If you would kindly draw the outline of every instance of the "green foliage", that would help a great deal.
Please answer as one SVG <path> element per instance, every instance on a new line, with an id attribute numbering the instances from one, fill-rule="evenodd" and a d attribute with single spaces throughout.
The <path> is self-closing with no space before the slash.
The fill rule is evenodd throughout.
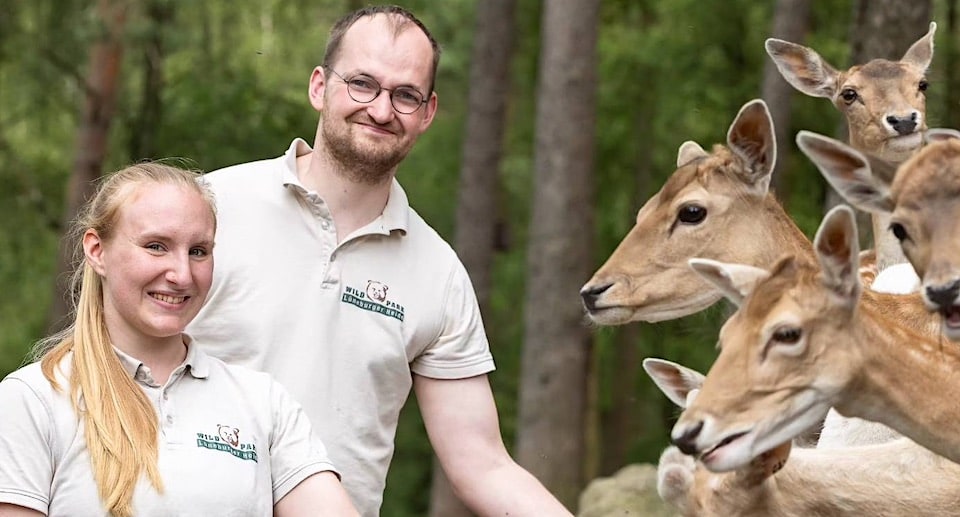
<path id="1" fill-rule="evenodd" d="M 320 62 L 328 28 L 353 2 L 333 0 L 248 0 L 197 2 L 151 0 L 133 4 L 127 27 L 121 89 L 106 168 L 113 169 L 143 158 L 183 157 L 202 170 L 279 155 L 296 135 L 311 141 L 318 118 L 305 97 L 310 71 Z M 605 259 L 632 225 L 637 209 L 675 169 L 676 150 L 687 139 L 705 146 L 724 141 L 728 125 L 742 104 L 759 95 L 762 70 L 768 59 L 762 45 L 769 32 L 772 4 L 747 0 L 704 2 L 697 0 L 606 0 L 602 4 L 598 62 L 596 200 L 597 266 Z M 79 110 L 83 99 L 88 48 L 103 29 L 91 3 L 74 0 L 9 0 L 0 5 L 0 184 L 0 287 L 0 377 L 19 366 L 32 343 L 43 334 L 53 289 L 52 278 L 68 175 L 72 164 Z M 506 443 L 511 448 L 515 431 L 523 326 L 521 306 L 525 284 L 525 247 L 532 179 L 541 1 L 518 0 L 504 160 L 499 171 L 507 229 L 507 247 L 495 259 L 490 313 L 483 315 L 499 370 L 491 375 Z M 444 236 L 452 238 L 467 96 L 476 0 L 399 1 L 419 14 L 444 49 L 437 82 L 440 110 L 433 126 L 400 169 L 400 178 L 417 210 Z M 721 304 L 704 313 L 673 322 L 639 325 L 637 342 L 624 344 L 618 328 L 596 329 L 601 413 L 615 409 L 611 380 L 619 375 L 620 346 L 635 346 L 639 356 L 662 356 L 705 371 L 713 360 L 717 329 L 729 309 Z M 389 516 L 425 515 L 429 490 L 431 454 L 414 401 L 403 412 L 383 512 Z M 622 463 L 656 459 L 676 412 L 641 372 L 635 374 L 633 405 L 644 423 Z M 128 143 L 143 108 L 146 44 L 159 36 L 164 48 L 162 106 L 154 142 L 155 156 L 132 156 Z M 800 153 L 793 152 L 788 160 L 786 207 L 809 236 L 817 227 L 822 212 L 823 180 Z M 847 64 L 850 2 L 845 0 L 812 1 L 812 31 L 807 42 L 838 67 Z M 797 94 L 792 103 L 793 131 L 803 128 L 833 135 L 842 118 L 828 102 Z M 939 53 L 932 80 L 931 125 L 939 119 L 933 107 L 948 104 L 948 91 L 938 88 Z M 144 16 L 143 7 L 151 4 L 171 9 L 171 21 L 159 26 Z M 939 50 L 946 35 L 944 22 L 937 37 Z M 945 3 L 938 0 L 936 13 L 945 11 Z"/>

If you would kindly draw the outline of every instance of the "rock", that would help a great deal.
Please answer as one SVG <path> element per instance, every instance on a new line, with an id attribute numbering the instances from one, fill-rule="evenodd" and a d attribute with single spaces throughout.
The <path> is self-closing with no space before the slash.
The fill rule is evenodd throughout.
<path id="1" fill-rule="evenodd" d="M 625 516 L 652 517 L 678 517 L 678 512 L 661 500 L 656 490 L 657 480 L 656 466 L 648 464 L 626 465 L 612 476 L 593 479 L 580 496 L 577 517 L 602 517 Z"/>

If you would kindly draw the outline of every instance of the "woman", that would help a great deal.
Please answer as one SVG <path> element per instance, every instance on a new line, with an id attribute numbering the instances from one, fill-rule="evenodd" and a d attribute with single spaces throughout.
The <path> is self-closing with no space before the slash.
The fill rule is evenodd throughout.
<path id="1" fill-rule="evenodd" d="M 216 223 L 213 197 L 194 173 L 159 164 L 136 164 L 105 178 L 74 226 L 79 261 L 73 280 L 75 319 L 68 329 L 38 344 L 39 361 L 10 374 L 0 387 L 0 517 L 19 516 L 278 515 L 357 515 L 321 442 L 313 437 L 309 422 L 287 392 L 263 373 L 227 365 L 202 353 L 182 331 L 201 308 L 211 284 Z"/>

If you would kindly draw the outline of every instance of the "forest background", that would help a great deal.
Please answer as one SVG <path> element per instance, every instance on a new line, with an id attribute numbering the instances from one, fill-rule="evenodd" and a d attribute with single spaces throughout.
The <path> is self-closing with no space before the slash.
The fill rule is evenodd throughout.
<path id="1" fill-rule="evenodd" d="M 819 173 L 796 149 L 792 138 L 800 128 L 843 137 L 842 117 L 829 102 L 795 93 L 775 72 L 762 44 L 771 35 L 810 46 L 839 68 L 874 57 L 899 58 L 933 21 L 939 22 L 926 106 L 930 127 L 960 127 L 960 74 L 955 0 L 506 0 L 398 1 L 416 13 L 444 47 L 437 84 L 441 111 L 398 175 L 417 211 L 458 249 L 475 284 L 498 369 L 491 375 L 506 443 L 518 458 L 572 509 L 586 482 L 633 462 L 653 462 L 665 446 L 675 410 L 644 375 L 638 362 L 645 356 L 663 357 L 706 371 L 715 355 L 716 333 L 728 309 L 722 305 L 675 322 L 592 328 L 583 316 L 577 291 L 632 226 L 636 211 L 674 170 L 677 148 L 687 139 L 707 146 L 725 139 L 726 129 L 742 104 L 761 95 L 770 105 L 779 134 L 775 193 L 808 236 L 812 236 L 831 197 Z M 20 366 L 33 343 L 48 332 L 63 314 L 58 241 L 93 178 L 137 160 L 174 157 L 202 171 L 281 154 L 294 136 L 313 137 L 317 119 L 306 99 L 307 78 L 321 58 L 329 25 L 362 2 L 341 0 L 243 0 L 194 2 L 173 0 L 5 0 L 0 6 L 0 309 L 0 378 Z M 382 514 L 391 516 L 458 515 L 437 470 L 413 399 L 403 413 Z"/>

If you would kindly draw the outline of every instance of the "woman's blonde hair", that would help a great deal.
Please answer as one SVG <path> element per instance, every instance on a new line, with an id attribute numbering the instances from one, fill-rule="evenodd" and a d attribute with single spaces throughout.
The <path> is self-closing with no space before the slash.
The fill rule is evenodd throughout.
<path id="1" fill-rule="evenodd" d="M 60 390 L 55 370 L 68 353 L 72 352 L 72 366 L 69 378 L 70 398 L 79 417 L 83 420 L 85 439 L 100 497 L 107 510 L 116 517 L 133 516 L 132 500 L 136 483 L 144 473 L 158 492 L 163 492 L 163 483 L 158 470 L 158 418 L 151 402 L 125 370 L 115 352 L 105 323 L 102 279 L 86 260 L 82 244 L 84 233 L 92 228 L 104 242 L 113 237 L 124 201 L 142 184 L 173 184 L 197 191 L 208 203 L 215 214 L 213 196 L 197 173 L 158 163 L 139 163 L 125 168 L 103 178 L 91 200 L 83 207 L 67 237 L 72 241 L 75 266 L 70 284 L 73 323 L 62 331 L 41 341 L 35 350 L 35 356 L 41 357 L 41 370 L 56 390 Z"/>

